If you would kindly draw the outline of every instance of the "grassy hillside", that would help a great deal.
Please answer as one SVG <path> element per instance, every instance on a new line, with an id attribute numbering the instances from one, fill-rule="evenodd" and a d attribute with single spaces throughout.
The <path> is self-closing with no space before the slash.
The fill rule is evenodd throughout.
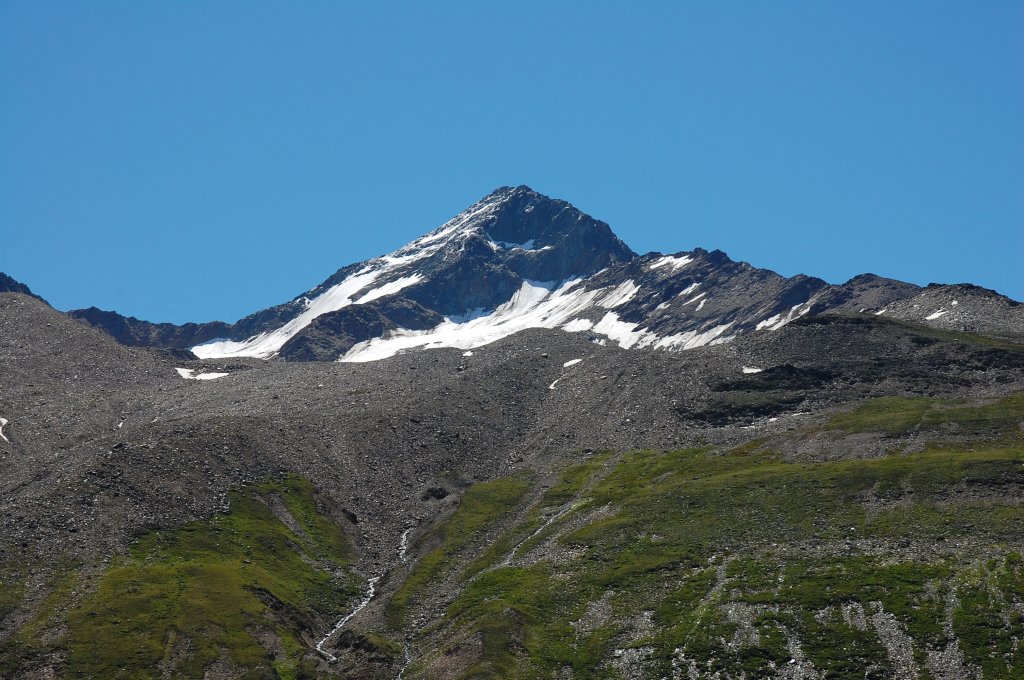
<path id="1" fill-rule="evenodd" d="M 0 677 L 33 677 L 37 669 L 56 667 L 64 678 L 260 678 L 387 677 L 420 678 L 1024 678 L 1024 394 L 986 400 L 889 397 L 865 401 L 774 437 L 755 437 L 739 446 L 584 454 L 557 471 L 529 470 L 469 486 L 443 517 L 420 533 L 409 553 L 413 562 L 392 570 L 380 585 L 380 602 L 355 624 L 338 663 L 329 664 L 312 650 L 317 640 L 363 593 L 363 580 L 353 573 L 354 550 L 310 482 L 292 477 L 234 491 L 229 512 L 170 531 L 148 533 L 106 566 L 63 563 L 30 606 L 25 604 L 34 565 L 10 563 L 0 573 L 0 615 L 26 617 L 17 634 L 0 648 Z M 794 440 L 826 447 L 835 438 L 869 436 L 888 443 L 867 456 L 783 452 Z"/>
<path id="2" fill-rule="evenodd" d="M 1024 543 L 1024 447 L 1021 442 L 1022 399 L 1016 396 L 983 404 L 950 403 L 924 399 L 877 399 L 825 422 L 829 430 L 935 434 L 923 451 L 875 458 L 817 462 L 789 462 L 761 441 L 730 450 L 702 449 L 595 457 L 571 468 L 511 528 L 494 537 L 489 551 L 469 562 L 440 622 L 414 640 L 419 655 L 405 677 L 525 678 L 710 677 L 957 677 L 1024 678 L 1024 673 L 1024 562 L 1019 551 Z M 942 443 L 950 433 L 977 441 L 971 447 Z"/>
<path id="3" fill-rule="evenodd" d="M 336 523 L 320 509 L 311 484 L 296 477 L 246 488 L 232 494 L 230 512 L 168 532 L 143 535 L 128 555 L 115 559 L 97 578 L 70 567 L 61 574 L 49 600 L 1 654 L 0 677 L 31 666 L 46 656 L 62 656 L 64 678 L 109 678 L 202 677 L 211 667 L 244 678 L 310 678 L 317 663 L 310 657 L 309 638 L 330 627 L 331 617 L 349 607 L 362 586 L 360 580 L 346 568 L 352 559 L 351 548 Z"/>

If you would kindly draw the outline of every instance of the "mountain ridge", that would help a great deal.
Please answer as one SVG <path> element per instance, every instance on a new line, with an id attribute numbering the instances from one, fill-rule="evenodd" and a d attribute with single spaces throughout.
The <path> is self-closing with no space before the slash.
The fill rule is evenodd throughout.
<path id="1" fill-rule="evenodd" d="M 613 342 L 625 347 L 649 345 L 665 349 L 687 349 L 713 342 L 725 342 L 745 333 L 776 329 L 803 315 L 835 312 L 878 313 L 954 330 L 968 330 L 1013 338 L 1024 337 L 1024 315 L 1015 301 L 970 284 L 920 286 L 871 274 L 860 274 L 839 285 L 805 274 L 788 277 L 729 258 L 723 251 L 697 248 L 672 254 L 636 254 L 605 224 L 562 200 L 550 198 L 522 185 L 498 188 L 444 224 L 391 253 L 342 267 L 320 284 L 286 302 L 254 312 L 233 323 L 161 324 L 92 308 L 67 312 L 70 316 L 110 334 L 124 344 L 190 351 L 203 358 L 254 357 L 300 361 L 369 360 L 426 347 L 453 346 L 468 350 L 523 328 L 544 327 L 586 333 L 594 342 Z"/>

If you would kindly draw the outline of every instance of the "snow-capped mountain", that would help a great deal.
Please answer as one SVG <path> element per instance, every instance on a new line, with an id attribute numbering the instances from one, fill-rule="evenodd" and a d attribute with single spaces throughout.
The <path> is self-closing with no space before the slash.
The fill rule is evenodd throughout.
<path id="1" fill-rule="evenodd" d="M 1009 299 L 976 287 L 918 286 L 871 275 L 861 275 L 840 286 L 802 275 L 789 278 L 730 259 L 724 252 L 699 249 L 668 255 L 657 253 L 637 255 L 613 233 L 610 227 L 569 205 L 522 186 L 498 189 L 445 224 L 393 253 L 345 267 L 318 286 L 288 302 L 256 313 L 233 324 L 154 324 L 95 309 L 72 312 L 75 317 L 105 329 L 124 343 L 189 349 L 200 358 L 254 357 L 263 359 L 370 361 L 417 349 L 451 347 L 469 350 L 529 328 L 552 328 L 580 334 L 599 344 L 678 350 L 725 342 L 741 334 L 775 330 L 804 315 L 831 312 L 877 314 L 960 330 L 1024 333 L 1024 308 Z"/>

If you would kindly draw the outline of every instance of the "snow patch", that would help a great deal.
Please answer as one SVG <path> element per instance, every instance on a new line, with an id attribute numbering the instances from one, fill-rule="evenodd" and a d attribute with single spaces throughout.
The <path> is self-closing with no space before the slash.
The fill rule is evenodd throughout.
<path id="1" fill-rule="evenodd" d="M 563 363 L 563 367 L 570 367 L 577 364 L 582 362 L 584 360 L 582 359 L 573 359 Z"/>
<path id="2" fill-rule="evenodd" d="M 695 282 L 679 293 L 678 292 L 677 297 L 683 297 L 693 292 L 696 288 L 700 286 L 701 283 Z"/>
<path id="3" fill-rule="evenodd" d="M 450 317 L 434 328 L 425 330 L 396 329 L 385 336 L 364 341 L 354 346 L 339 360 L 345 362 L 362 362 L 382 359 L 413 348 L 455 347 L 465 349 L 478 347 L 530 328 L 557 328 L 592 306 L 597 295 L 608 295 L 608 289 L 584 290 L 577 278 L 564 283 L 525 281 L 512 298 L 489 313 L 479 310 L 461 317 Z"/>
<path id="4" fill-rule="evenodd" d="M 753 374 L 760 373 L 763 369 L 755 367 L 742 366 L 742 374 Z"/>
<path id="5" fill-rule="evenodd" d="M 469 357 L 473 356 L 473 352 L 469 350 L 466 351 L 462 353 L 463 358 L 464 357 Z"/>
<path id="6" fill-rule="evenodd" d="M 704 298 L 707 294 L 706 292 L 702 292 L 690 299 L 683 303 L 683 306 L 685 306 L 693 303 Z"/>
<path id="7" fill-rule="evenodd" d="M 639 345 L 648 334 L 637 330 L 637 325 L 621 321 L 615 312 L 607 312 L 593 327 L 593 331 L 604 335 L 616 342 L 622 347 L 627 349 Z"/>
<path id="8" fill-rule="evenodd" d="M 935 320 L 948 313 L 948 310 L 939 310 L 925 317 L 925 320 Z"/>
<path id="9" fill-rule="evenodd" d="M 282 326 L 274 330 L 262 333 L 240 342 L 227 340 L 214 340 L 190 348 L 200 358 L 248 357 L 269 358 L 276 354 L 284 344 L 320 315 L 338 310 L 353 304 L 353 296 L 369 286 L 386 270 L 374 270 L 368 271 L 364 269 L 348 277 L 311 301 L 301 313 Z"/>
<path id="10" fill-rule="evenodd" d="M 406 563 L 407 561 L 406 555 L 408 547 L 408 540 L 409 536 L 414 529 L 414 527 L 406 528 L 401 535 L 398 550 L 398 556 L 401 563 Z"/>
<path id="11" fill-rule="evenodd" d="M 720 344 L 732 340 L 736 335 L 723 335 L 734 324 L 731 322 L 702 331 L 689 331 L 661 338 L 654 343 L 654 347 L 660 349 L 670 349 L 683 350 L 708 345 Z"/>
<path id="12" fill-rule="evenodd" d="M 755 330 L 777 330 L 808 313 L 817 297 L 813 297 L 803 303 L 792 306 L 788 311 L 774 315 L 760 322 L 756 326 Z"/>
<path id="13" fill-rule="evenodd" d="M 10 422 L 6 418 L 0 417 L 0 438 L 9 443 L 10 441 L 7 436 L 3 434 L 3 428 Z"/>
<path id="14" fill-rule="evenodd" d="M 640 289 L 631 278 L 624 282 L 606 294 L 598 303 L 602 308 L 611 309 L 620 306 L 634 298 Z"/>
<path id="15" fill-rule="evenodd" d="M 593 322 L 587 319 L 575 319 L 562 325 L 561 328 L 568 332 L 580 332 L 589 330 L 594 326 Z"/>
<path id="16" fill-rule="evenodd" d="M 490 240 L 489 242 L 494 249 L 517 250 L 537 252 L 541 252 L 553 249 L 555 247 L 550 245 L 536 248 L 534 239 L 530 239 L 522 243 L 515 243 Z"/>
<path id="17" fill-rule="evenodd" d="M 708 300 L 708 298 L 703 298 L 700 303 L 695 309 L 695 311 L 700 311 L 704 306 Z"/>
<path id="18" fill-rule="evenodd" d="M 606 336 L 624 348 L 638 347 L 689 348 L 730 339 L 719 337 L 733 324 L 729 324 L 704 331 L 691 331 L 663 338 L 652 332 L 639 329 L 637 324 L 623 321 L 613 312 L 608 312 L 596 323 L 579 316 L 597 306 L 607 308 L 620 305 L 634 297 L 640 288 L 631 280 L 612 288 L 586 290 L 577 278 L 563 283 L 526 281 L 509 301 L 491 311 L 477 310 L 458 317 L 449 317 L 432 329 L 418 330 L 396 329 L 383 336 L 358 343 L 338 360 L 344 362 L 364 362 L 382 359 L 413 349 L 453 347 L 467 350 L 481 346 L 529 328 L 559 328 L 571 332 L 591 331 Z"/>
<path id="19" fill-rule="evenodd" d="M 382 297 L 396 293 L 407 287 L 419 282 L 425 277 L 417 273 L 412 275 L 396 279 L 366 293 L 353 302 L 352 304 L 364 304 Z"/>
<path id="20" fill-rule="evenodd" d="M 692 258 L 684 255 L 682 256 L 664 256 L 652 263 L 648 268 L 652 270 L 664 267 L 670 267 L 672 271 L 674 271 L 692 262 Z"/>
<path id="21" fill-rule="evenodd" d="M 176 368 L 175 369 L 182 378 L 196 380 L 211 380 L 227 376 L 230 374 L 228 373 L 218 372 L 200 373 L 196 373 L 196 369 Z"/>

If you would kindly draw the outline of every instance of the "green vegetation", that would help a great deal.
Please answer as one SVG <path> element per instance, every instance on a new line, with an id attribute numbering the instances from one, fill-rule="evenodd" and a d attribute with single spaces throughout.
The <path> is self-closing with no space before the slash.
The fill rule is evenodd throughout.
<path id="1" fill-rule="evenodd" d="M 978 406 L 912 399 L 873 400 L 832 420 L 828 427 L 901 433 L 917 428 L 959 427 L 958 431 L 998 435 L 968 451 L 935 445 L 917 454 L 812 463 L 787 463 L 759 443 L 722 452 L 709 449 L 632 453 L 605 469 L 604 461 L 567 469 L 561 482 L 550 489 L 463 574 L 464 584 L 441 626 L 425 633 L 451 652 L 476 633 L 483 647 L 464 678 L 548 677 L 571 670 L 574 678 L 619 677 L 614 665 L 632 663 L 646 677 L 670 676 L 676 667 L 729 677 L 762 677 L 791 662 L 812 665 L 827 678 L 889 678 L 894 671 L 891 635 L 905 635 L 920 677 L 928 677 L 929 657 L 956 643 L 968 664 L 992 678 L 1022 677 L 1024 658 L 1015 643 L 1024 636 L 1024 559 L 1001 546 L 1020 543 L 1024 529 L 1024 510 L 1016 491 L 1024 480 L 1024 448 L 1011 437 L 1024 413 L 1024 396 L 1016 395 Z M 548 549 L 568 557 L 501 566 L 501 558 L 518 544 L 521 557 L 547 539 Z M 524 545 L 556 508 L 571 508 L 566 516 Z M 416 588 L 424 588 L 430 577 L 423 573 Z M 418 666 L 429 677 L 429 663 Z"/>
<path id="2" fill-rule="evenodd" d="M 554 513 L 564 511 L 558 508 L 571 502 L 582 494 L 597 473 L 606 463 L 610 457 L 609 452 L 591 456 L 585 462 L 568 466 L 561 471 L 557 482 L 544 492 L 540 501 L 531 506 L 523 520 L 517 524 L 514 530 L 502 533 L 464 571 L 462 578 L 467 579 L 493 565 L 519 546 L 517 550 L 528 550 L 555 528 Z"/>
<path id="3" fill-rule="evenodd" d="M 68 634 L 53 647 L 66 653 L 66 678 L 154 678 L 168 670 L 176 677 L 202 677 L 206 668 L 220 659 L 241 670 L 245 678 L 310 678 L 311 665 L 301 657 L 309 651 L 300 638 L 326 617 L 347 608 L 362 586 L 352 575 L 341 578 L 333 576 L 350 562 L 350 549 L 338 526 L 319 509 L 312 484 L 297 477 L 246 488 L 231 495 L 231 512 L 173 530 L 145 534 L 124 557 L 115 560 L 85 597 L 60 616 L 47 606 L 23 632 L 33 641 L 39 629 L 65 623 Z M 57 601 L 73 602 L 70 591 L 76 584 L 73 571 L 51 597 Z M 277 653 L 267 647 L 266 639 L 278 640 Z"/>
<path id="4" fill-rule="evenodd" d="M 1024 677 L 1024 657 L 1019 648 L 1019 640 L 1024 639 L 1024 609 L 1021 605 L 1021 597 L 1024 592 L 1024 560 L 1018 552 L 1010 552 L 1002 561 L 990 560 L 965 575 L 958 593 L 960 604 L 953 616 L 953 625 L 968 660 L 984 671 L 986 677 Z"/>
<path id="5" fill-rule="evenodd" d="M 420 542 L 436 542 L 437 546 L 423 557 L 388 603 L 387 616 L 390 623 L 397 628 L 401 627 L 409 601 L 426 585 L 442 577 L 452 569 L 459 554 L 493 523 L 514 509 L 530 488 L 525 480 L 513 478 L 502 478 L 491 481 L 475 484 L 467 489 L 461 498 L 458 507 L 448 520 L 420 538 Z"/>
<path id="6" fill-rule="evenodd" d="M 25 660 L 34 658 L 43 652 L 51 651 L 57 646 L 52 643 L 52 636 L 48 630 L 48 623 L 58 618 L 81 584 L 78 570 L 81 565 L 71 562 L 62 562 L 56 566 L 44 587 L 46 595 L 41 603 L 36 606 L 36 615 L 20 626 L 12 637 L 0 643 L 0 677 L 8 677 L 16 669 L 23 668 Z M 11 591 L 17 600 L 12 597 L 9 611 L 13 612 L 26 604 L 20 601 L 25 593 L 25 582 L 27 578 L 20 569 L 12 567 L 5 571 L 5 579 L 10 578 Z M 40 568 L 35 563 L 32 568 Z"/>
<path id="7" fill-rule="evenodd" d="M 17 609 L 23 598 L 27 573 L 26 568 L 13 565 L 6 567 L 0 567 L 0 622 Z"/>
<path id="8" fill-rule="evenodd" d="M 468 678 L 620 678 L 623 670 L 643 677 L 687 676 L 771 677 L 779 668 L 801 664 L 830 679 L 892 678 L 898 665 L 912 663 L 923 680 L 940 654 L 963 659 L 965 677 L 977 670 L 986 678 L 1024 678 L 1024 558 L 1016 551 L 1024 541 L 1024 440 L 1024 393 L 978 403 L 921 398 L 874 398 L 835 416 L 812 432 L 930 433 L 922 452 L 861 459 L 788 462 L 763 438 L 724 450 L 710 448 L 594 455 L 566 467 L 548 489 L 529 477 L 508 477 L 469 486 L 451 515 L 420 537 L 422 557 L 386 605 L 387 633 L 364 631 L 361 642 L 386 663 L 403 653 L 397 640 L 411 606 L 444 584 L 455 586 L 442 621 L 421 632 L 414 648 L 434 650 L 418 659 L 404 677 L 436 677 L 439 662 Z M 99 576 L 66 564 L 48 587 L 50 594 L 0 655 L 0 677 L 46 654 L 63 654 L 67 678 L 201 677 L 214 664 L 227 664 L 247 678 L 311 679 L 321 672 L 302 637 L 351 604 L 363 587 L 351 574 L 339 579 L 352 556 L 344 534 L 318 503 L 311 484 L 290 477 L 233 493 L 230 513 L 144 537 Z M 28 567 L 1 571 L 0 615 L 20 607 Z M 894 659 L 899 644 L 907 658 Z"/>
<path id="9" fill-rule="evenodd" d="M 902 434 L 916 430 L 935 430 L 941 428 L 953 428 L 968 433 L 995 434 L 1020 433 L 1019 424 L 1024 418 L 1024 392 L 1011 395 L 982 406 L 976 406 L 944 400 L 920 397 L 911 398 L 897 397 L 876 398 L 867 400 L 851 411 L 833 416 L 825 425 L 825 429 L 853 432 L 875 431 L 893 434 Z"/>

